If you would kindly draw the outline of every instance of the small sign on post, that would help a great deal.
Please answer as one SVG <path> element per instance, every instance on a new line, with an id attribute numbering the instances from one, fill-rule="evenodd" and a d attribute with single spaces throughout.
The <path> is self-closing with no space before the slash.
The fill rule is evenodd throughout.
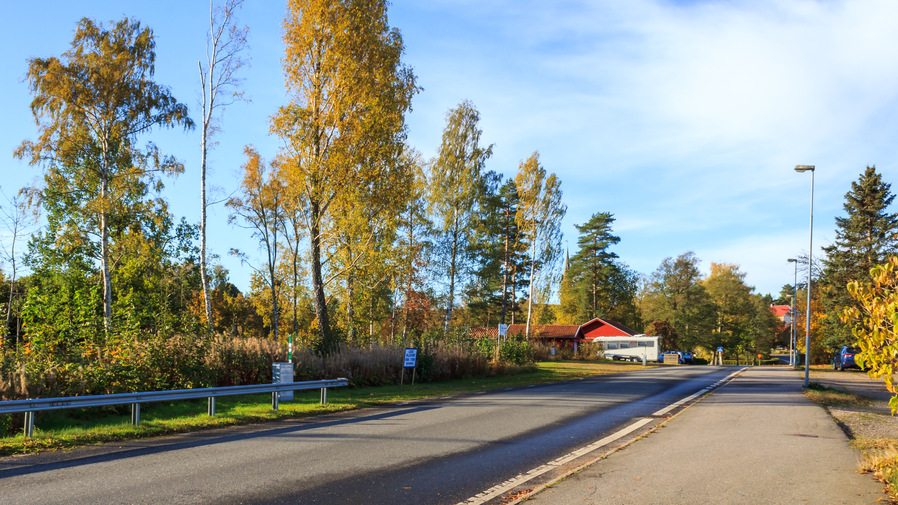
<path id="1" fill-rule="evenodd" d="M 293 364 L 290 362 L 273 362 L 273 384 L 286 383 L 290 383 L 294 382 L 294 377 Z M 276 393 L 278 401 L 293 401 L 294 391 L 281 391 Z"/>
<path id="2" fill-rule="evenodd" d="M 405 384 L 404 383 L 404 379 L 405 369 L 410 368 L 413 370 L 412 377 L 412 386 L 414 383 L 416 371 L 417 349 L 415 348 L 405 348 L 404 361 L 401 377 L 401 385 Z"/>

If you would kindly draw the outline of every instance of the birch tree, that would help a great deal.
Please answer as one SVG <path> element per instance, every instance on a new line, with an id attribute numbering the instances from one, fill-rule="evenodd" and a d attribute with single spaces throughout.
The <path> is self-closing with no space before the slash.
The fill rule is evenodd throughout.
<path id="1" fill-rule="evenodd" d="M 37 215 L 29 213 L 25 204 L 18 196 L 8 197 L 0 188 L 0 195 L 4 200 L 0 206 L 1 214 L 0 218 L 6 231 L 5 243 L 2 252 L 2 256 L 9 264 L 11 272 L 7 309 L 5 317 L 5 329 L 2 337 L 9 334 L 16 292 L 15 288 L 17 279 L 19 260 L 19 254 L 16 250 L 16 246 L 22 239 L 30 234 L 30 226 L 35 224 Z M 17 327 L 16 332 L 16 342 L 18 345 L 19 332 Z"/>
<path id="2" fill-rule="evenodd" d="M 531 320 L 533 315 L 534 295 L 534 285 L 537 284 L 536 275 L 537 264 L 545 272 L 560 258 L 561 248 L 561 221 L 566 213 L 566 205 L 561 202 L 562 194 L 560 187 L 560 182 L 554 174 L 548 175 L 540 163 L 538 152 L 534 152 L 527 160 L 521 162 L 515 180 L 520 200 L 516 215 L 516 220 L 521 231 L 530 237 L 532 248 L 530 270 L 530 283 L 528 309 L 526 328 L 526 338 L 530 339 Z"/>
<path id="3" fill-rule="evenodd" d="M 409 327 L 411 323 L 411 312 L 415 297 L 419 295 L 424 288 L 427 268 L 429 267 L 432 248 L 433 226 L 426 211 L 427 181 L 425 170 L 425 164 L 419 152 L 410 149 L 405 149 L 402 162 L 406 163 L 414 176 L 409 192 L 405 207 L 399 214 L 397 237 L 397 257 L 398 267 L 395 282 L 395 290 L 402 298 L 402 329 L 401 338 L 403 342 L 407 341 Z"/>
<path id="4" fill-rule="evenodd" d="M 466 247 L 470 241 L 470 224 L 478 202 L 477 191 L 485 161 L 492 155 L 492 145 L 485 147 L 480 146 L 481 131 L 477 125 L 481 117 L 471 101 L 464 101 L 448 113 L 438 157 L 431 165 L 429 203 L 440 232 L 440 247 L 449 286 L 443 331 L 448 331 L 451 320 L 455 297 L 455 291 L 459 276 L 467 263 Z"/>
<path id="5" fill-rule="evenodd" d="M 129 212 L 120 204 L 123 194 L 140 192 L 156 173 L 175 174 L 183 172 L 183 165 L 170 156 L 164 156 L 153 143 L 142 150 L 137 146 L 138 136 L 157 126 L 193 128 L 186 106 L 176 101 L 167 88 L 153 81 L 155 62 L 155 43 L 152 30 L 126 18 L 117 22 L 110 29 L 84 17 L 78 24 L 70 49 L 60 57 L 30 59 L 27 77 L 34 98 L 30 106 L 40 133 L 38 141 L 24 141 L 14 154 L 34 164 L 46 166 L 45 183 L 57 185 L 62 192 L 80 199 L 76 204 L 98 228 L 103 291 L 104 323 L 108 332 L 112 318 L 112 292 L 110 250 L 110 220 L 120 213 Z M 31 195 L 40 198 L 39 191 L 33 191 Z"/>
<path id="6" fill-rule="evenodd" d="M 223 6 L 216 6 L 214 1 L 210 1 L 209 29 L 206 35 L 206 60 L 198 62 L 202 94 L 201 172 L 200 269 L 205 311 L 208 327 L 214 328 L 209 281 L 207 243 L 207 158 L 208 151 L 213 145 L 212 138 L 219 129 L 220 115 L 227 106 L 244 97 L 243 92 L 240 88 L 241 79 L 237 77 L 237 71 L 246 64 L 243 53 L 247 45 L 247 27 L 241 28 L 236 25 L 235 12 L 242 4 L 244 0 L 227 0 Z"/>
<path id="7" fill-rule="evenodd" d="M 327 251 L 333 250 L 339 218 L 335 213 L 341 202 L 350 201 L 359 187 L 367 187 L 374 181 L 391 179 L 405 134 L 404 113 L 410 109 L 412 96 L 417 90 L 411 69 L 401 62 L 404 45 L 398 30 L 388 27 L 386 0 L 290 0 L 284 26 L 285 57 L 284 68 L 291 101 L 272 118 L 272 131 L 283 139 L 285 147 L 279 157 L 280 163 L 298 189 L 310 245 L 310 275 L 321 349 L 328 353 L 336 345 L 325 293 L 326 285 L 344 272 L 328 272 Z"/>
<path id="8" fill-rule="evenodd" d="M 275 167 L 266 167 L 264 161 L 253 147 L 249 146 L 245 148 L 247 160 L 243 167 L 244 175 L 241 185 L 242 197 L 232 197 L 226 204 L 233 212 L 229 220 L 233 222 L 242 221 L 242 226 L 252 230 L 253 236 L 259 240 L 260 247 L 264 252 L 266 261 L 264 277 L 267 282 L 271 297 L 271 322 L 273 337 L 277 341 L 279 332 L 278 281 L 277 271 L 280 236 L 285 212 L 284 205 L 284 185 Z"/>

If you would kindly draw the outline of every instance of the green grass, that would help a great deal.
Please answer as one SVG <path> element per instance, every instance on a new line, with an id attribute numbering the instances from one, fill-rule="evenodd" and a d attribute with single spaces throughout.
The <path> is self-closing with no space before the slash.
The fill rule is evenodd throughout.
<path id="1" fill-rule="evenodd" d="M 281 402 L 278 411 L 271 410 L 271 394 L 219 397 L 216 402 L 216 417 L 206 416 L 206 400 L 141 404 L 141 426 L 130 425 L 130 406 L 36 412 L 34 438 L 25 438 L 21 430 L 14 436 L 0 438 L 0 456 L 47 450 L 55 450 L 97 443 L 120 441 L 294 417 L 302 417 L 419 399 L 562 381 L 644 368 L 640 365 L 615 362 L 560 361 L 540 363 L 534 367 L 507 367 L 501 375 L 433 383 L 328 389 L 328 405 L 320 406 L 318 390 L 296 392 L 292 402 Z M 22 416 L 15 416 L 17 427 Z"/>

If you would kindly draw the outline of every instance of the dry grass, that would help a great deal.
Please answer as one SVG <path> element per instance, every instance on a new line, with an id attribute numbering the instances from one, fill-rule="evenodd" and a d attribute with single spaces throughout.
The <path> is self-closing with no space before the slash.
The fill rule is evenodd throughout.
<path id="1" fill-rule="evenodd" d="M 862 408 L 871 406 L 873 402 L 870 398 L 829 387 L 823 386 L 818 383 L 811 382 L 807 390 L 805 390 L 805 395 L 809 397 L 814 402 L 827 407 L 839 407 Z"/>
<path id="2" fill-rule="evenodd" d="M 821 385 L 817 383 L 811 383 L 805 394 L 813 401 L 824 406 L 827 410 L 840 424 L 851 439 L 852 446 L 861 452 L 862 458 L 859 468 L 860 472 L 873 474 L 875 478 L 886 485 L 892 500 L 898 502 L 898 440 L 895 436 L 893 417 L 877 412 L 877 403 L 869 397 Z"/>
<path id="3" fill-rule="evenodd" d="M 887 485 L 893 499 L 898 498 L 898 439 L 892 438 L 882 438 L 878 439 L 870 439 L 856 440 L 854 444 L 862 453 L 862 460 L 860 464 L 860 470 L 865 473 L 871 473 L 879 480 Z"/>

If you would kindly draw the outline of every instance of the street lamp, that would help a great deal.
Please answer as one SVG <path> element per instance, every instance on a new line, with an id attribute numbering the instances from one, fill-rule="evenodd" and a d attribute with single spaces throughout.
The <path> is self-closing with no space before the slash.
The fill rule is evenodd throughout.
<path id="1" fill-rule="evenodd" d="M 795 304 L 797 293 L 797 268 L 798 260 L 794 258 L 789 258 L 787 261 L 795 264 L 794 269 L 794 278 L 792 300 L 790 312 L 791 325 L 790 348 L 790 366 L 795 366 L 795 353 L 794 349 L 795 339 L 795 321 L 796 317 L 795 308 Z"/>
<path id="2" fill-rule="evenodd" d="M 812 175 L 811 190 L 810 217 L 809 243 L 808 258 L 807 300 L 806 331 L 805 373 L 804 388 L 809 388 L 810 329 L 811 307 L 811 284 L 813 229 L 813 205 L 814 183 L 815 165 L 795 165 L 795 171 L 801 173 L 810 171 Z"/>

